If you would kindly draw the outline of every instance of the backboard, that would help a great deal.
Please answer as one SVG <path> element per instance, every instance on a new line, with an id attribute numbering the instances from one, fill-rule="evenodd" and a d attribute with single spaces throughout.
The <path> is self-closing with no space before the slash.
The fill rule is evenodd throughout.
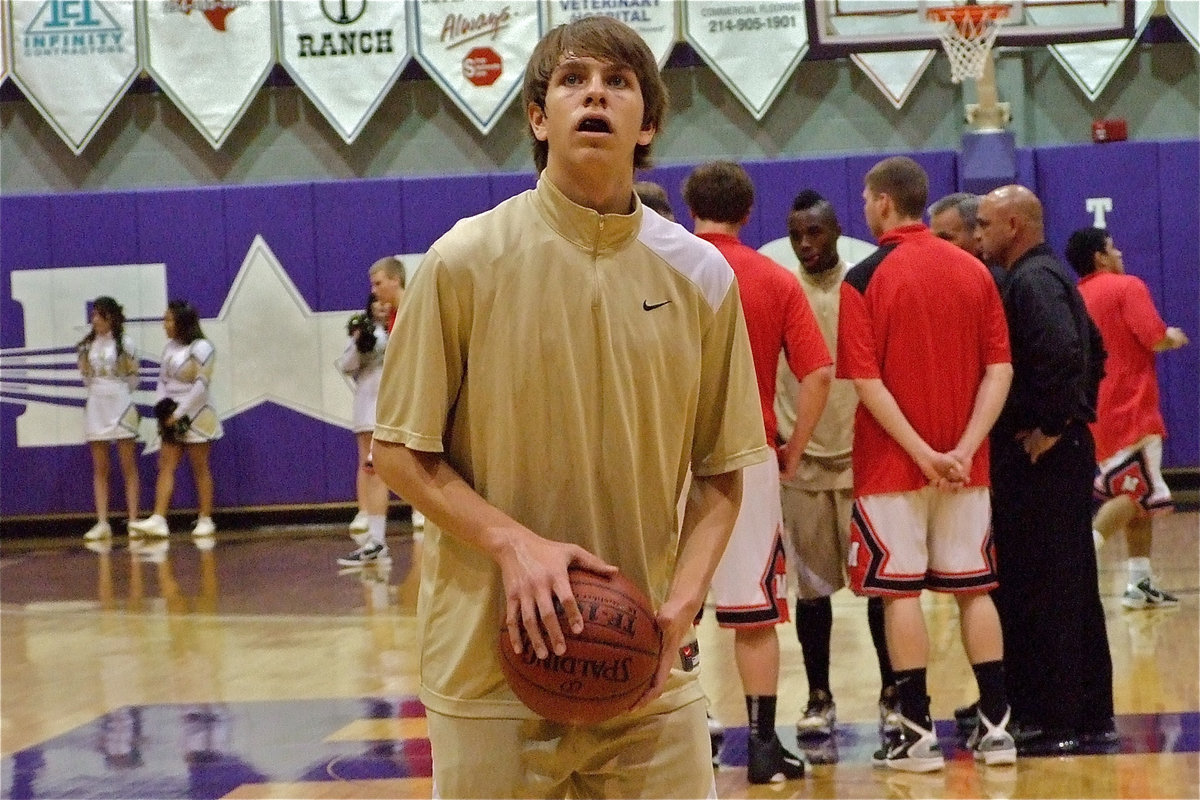
<path id="1" fill-rule="evenodd" d="M 930 8 L 962 5 L 966 0 L 805 0 L 808 28 L 813 47 L 836 54 L 907 50 L 940 49 L 937 36 L 938 23 L 927 20 L 926 13 Z M 979 0 L 980 4 L 1003 4 L 1009 6 L 1009 13 L 998 33 L 997 46 L 1043 46 L 1049 44 L 1131 38 L 1134 34 L 1134 0 Z"/>

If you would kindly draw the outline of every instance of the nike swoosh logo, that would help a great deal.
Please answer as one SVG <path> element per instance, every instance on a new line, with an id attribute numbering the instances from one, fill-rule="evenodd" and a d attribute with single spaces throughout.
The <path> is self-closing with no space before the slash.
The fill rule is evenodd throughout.
<path id="1" fill-rule="evenodd" d="M 643 309 L 646 311 L 650 311 L 666 305 L 673 301 L 669 299 L 667 300 L 652 304 L 645 300 L 643 302 Z"/>

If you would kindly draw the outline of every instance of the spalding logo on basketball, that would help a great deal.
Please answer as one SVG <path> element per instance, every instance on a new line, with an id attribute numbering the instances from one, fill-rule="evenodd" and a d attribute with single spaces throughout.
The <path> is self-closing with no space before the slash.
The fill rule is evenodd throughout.
<path id="1" fill-rule="evenodd" d="M 639 588 L 619 573 L 610 577 L 572 568 L 569 573 L 573 593 L 584 620 L 583 630 L 577 635 L 571 633 L 561 612 L 558 616 L 566 638 L 566 650 L 562 656 L 552 653 L 540 661 L 526 638 L 521 655 L 514 653 L 505 627 L 501 627 L 499 639 L 500 660 L 505 677 L 517 697 L 536 713 L 549 720 L 567 724 L 595 724 L 628 711 L 647 690 L 659 664 L 662 634 L 648 601 Z"/>

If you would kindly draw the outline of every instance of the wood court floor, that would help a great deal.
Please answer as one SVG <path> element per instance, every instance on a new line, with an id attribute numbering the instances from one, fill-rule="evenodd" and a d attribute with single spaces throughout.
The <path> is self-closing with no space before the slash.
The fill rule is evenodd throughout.
<path id="1" fill-rule="evenodd" d="M 396 521 L 388 531 L 394 562 L 389 569 L 340 574 L 333 560 L 352 545 L 339 527 L 309 526 L 219 532 L 213 548 L 201 549 L 184 534 L 155 547 L 138 547 L 118 535 L 109 548 L 87 549 L 80 538 L 0 541 L 0 796 L 7 798 L 428 798 L 430 754 L 417 692 L 414 616 L 421 538 Z M 751 787 L 745 780 L 745 710 L 731 654 L 731 636 L 706 616 L 701 626 L 702 678 L 716 715 L 730 727 L 716 779 L 719 797 L 876 798 L 1200 798 L 1200 633 L 1198 516 L 1189 511 L 1156 522 L 1154 569 L 1161 584 L 1181 597 L 1177 609 L 1139 612 L 1122 610 L 1124 543 L 1111 541 L 1101 553 L 1101 583 L 1114 666 L 1120 747 L 1113 754 L 1021 759 L 1015 768 L 978 768 L 956 747 L 946 722 L 940 726 L 949 762 L 941 774 L 911 776 L 872 769 L 878 676 L 865 620 L 865 603 L 843 590 L 834 597 L 833 687 L 840 717 L 835 745 L 809 751 L 809 777 L 771 787 Z M 929 597 L 926 607 L 935 654 L 929 675 L 934 717 L 947 721 L 954 707 L 972 700 L 975 689 L 958 641 L 956 606 L 947 598 Z M 783 656 L 779 725 L 786 742 L 795 743 L 793 724 L 808 694 L 800 654 L 791 625 L 780 628 Z"/>

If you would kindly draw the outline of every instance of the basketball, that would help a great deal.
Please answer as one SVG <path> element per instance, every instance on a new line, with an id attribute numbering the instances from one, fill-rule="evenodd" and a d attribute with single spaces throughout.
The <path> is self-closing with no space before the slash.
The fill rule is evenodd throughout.
<path id="1" fill-rule="evenodd" d="M 503 673 L 516 696 L 537 714 L 549 720 L 566 724 L 592 724 L 604 721 L 628 710 L 639 700 L 649 686 L 658 667 L 661 649 L 661 632 L 649 602 L 640 589 L 618 572 L 610 577 L 579 569 L 569 570 L 571 587 L 585 624 L 578 635 L 571 633 L 561 610 L 558 617 L 567 641 L 563 656 L 551 653 L 540 661 L 525 636 L 521 655 L 514 653 L 506 627 L 500 627 L 499 652 Z"/>

